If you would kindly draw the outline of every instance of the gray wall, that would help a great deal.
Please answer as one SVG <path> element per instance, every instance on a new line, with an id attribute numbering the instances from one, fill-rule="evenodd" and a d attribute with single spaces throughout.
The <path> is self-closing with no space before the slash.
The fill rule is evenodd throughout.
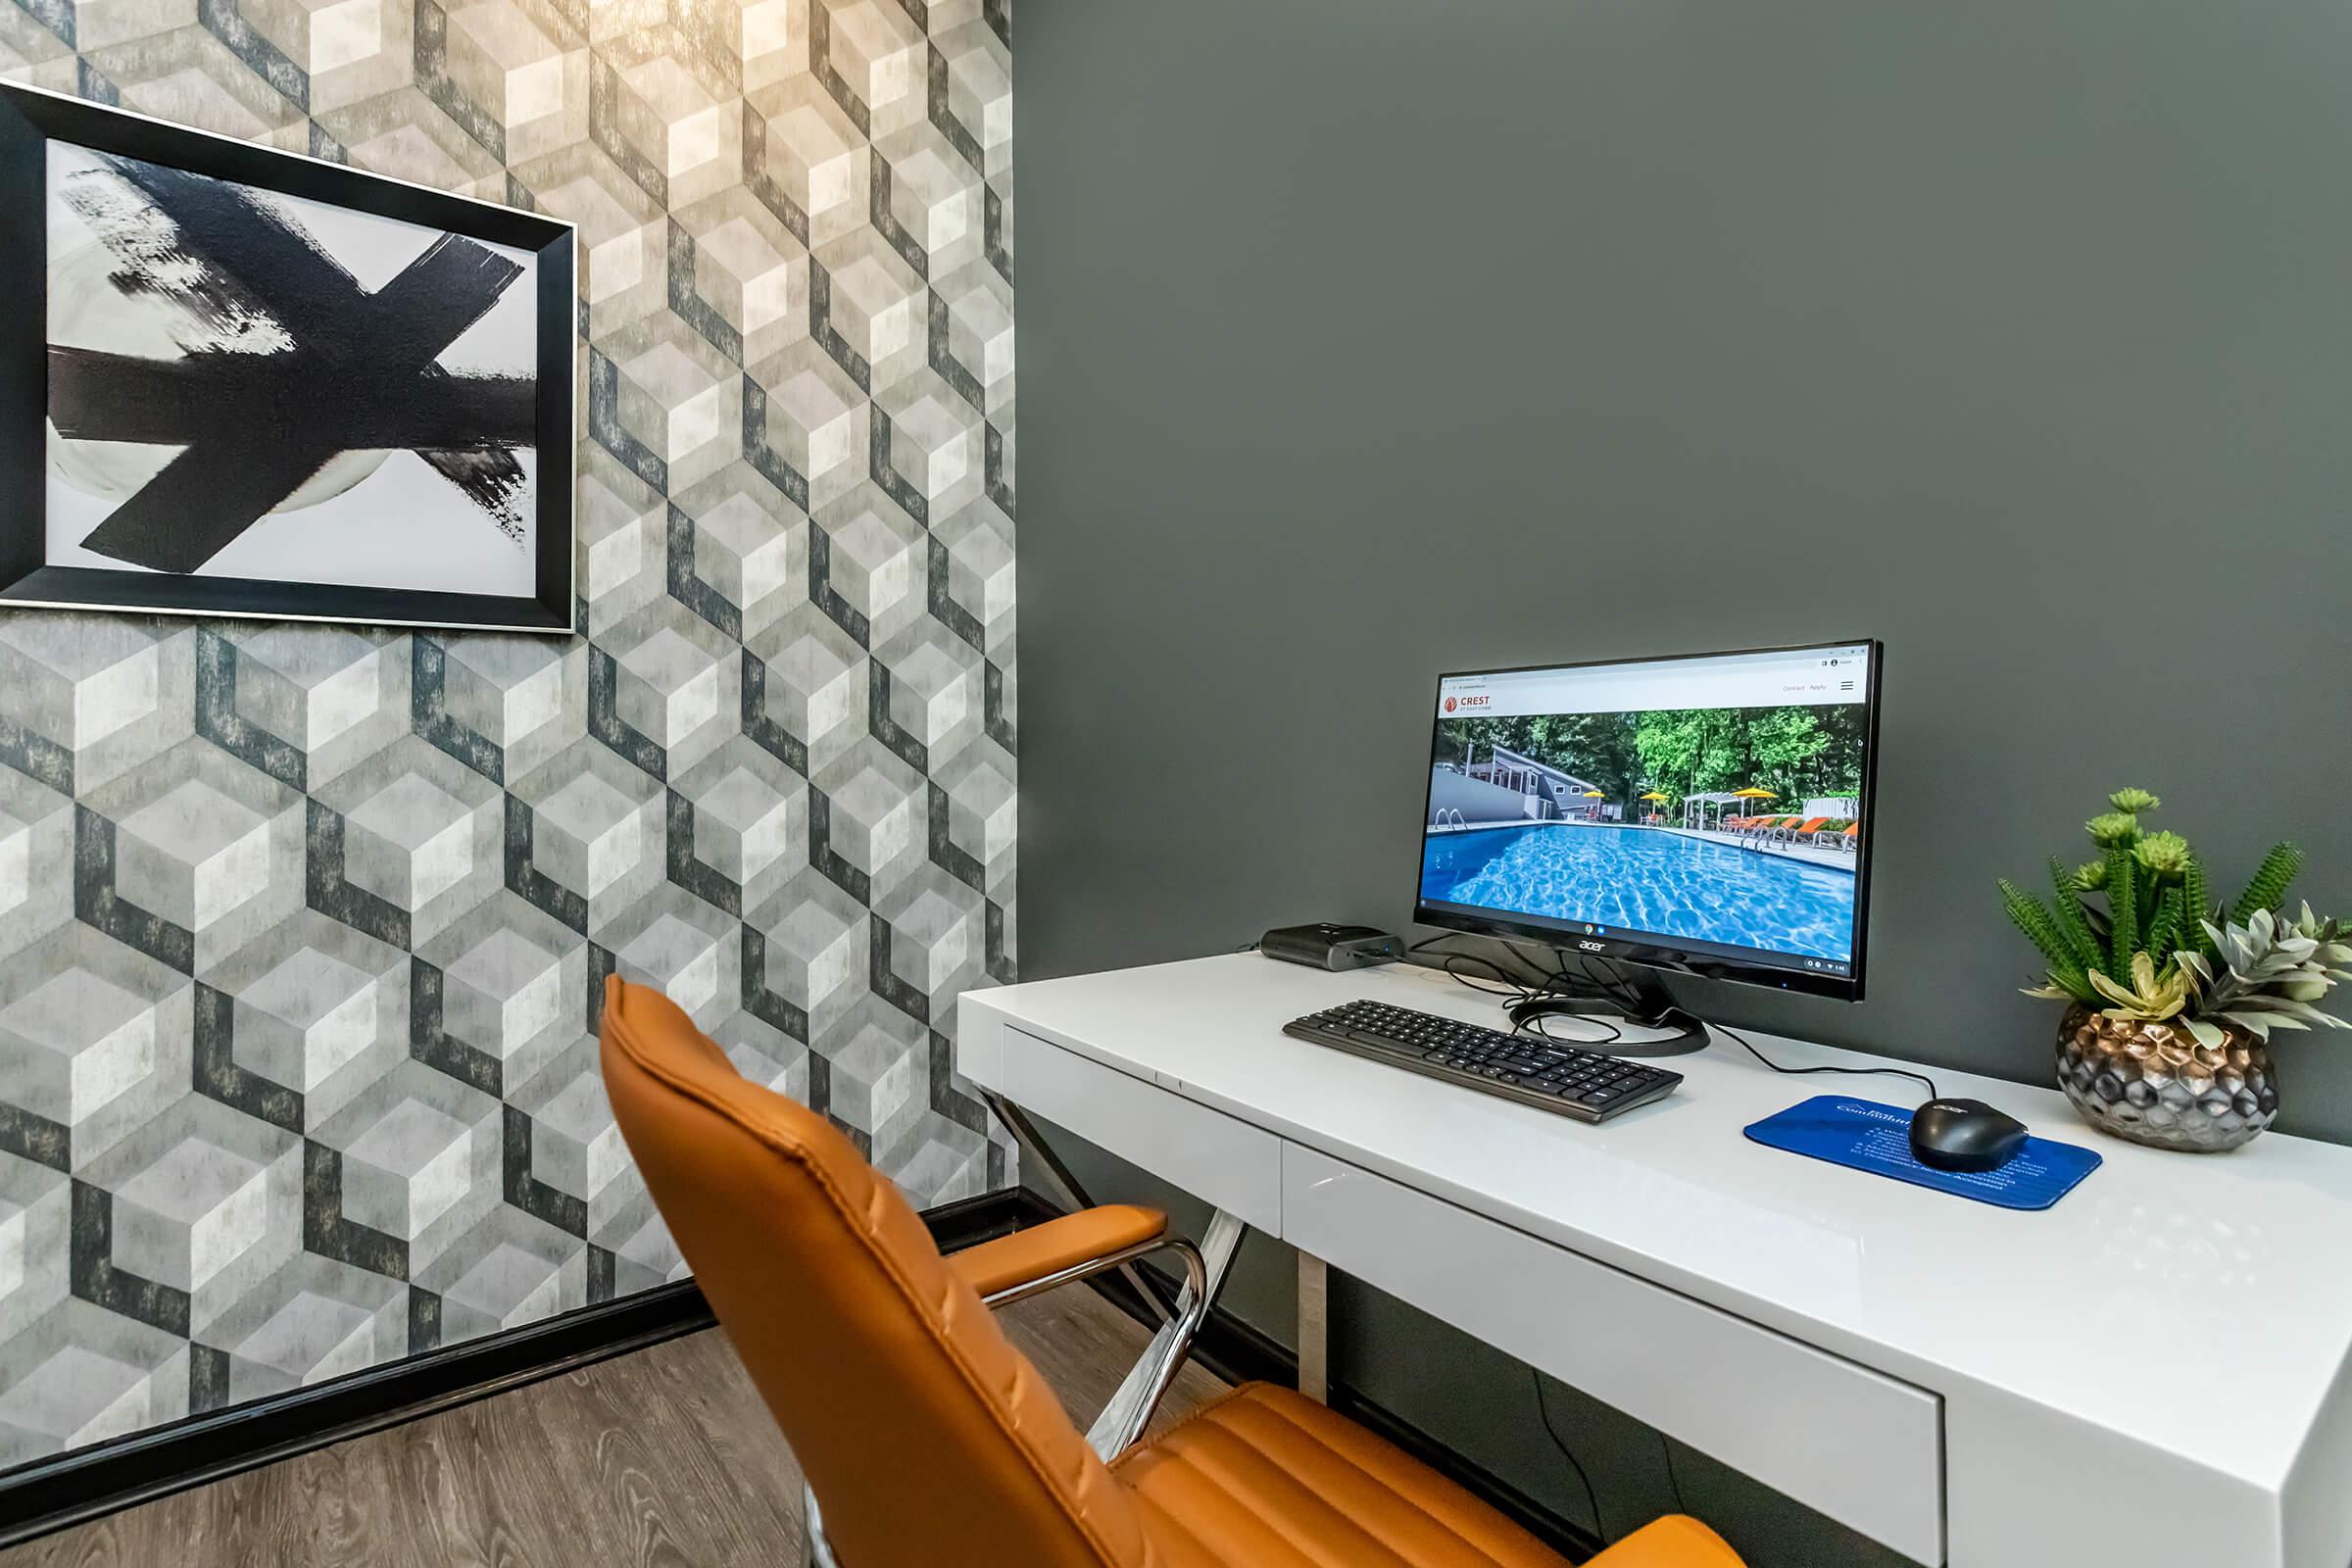
<path id="1" fill-rule="evenodd" d="M 1601 4 L 1199 0 L 1182 8 L 1024 0 L 1017 89 L 1023 252 L 1023 976 L 1036 977 L 1229 948 L 1275 922 L 1407 917 L 1435 670 L 1873 635 L 1888 642 L 1870 1001 L 1852 1007 L 1717 986 L 1685 993 L 1717 1017 L 2046 1083 L 2053 1014 L 2013 991 L 2032 967 L 1989 884 L 2084 846 L 2075 827 L 2112 786 L 2141 783 L 2232 877 L 2279 831 L 2314 850 L 2313 898 L 2352 903 L 2351 756 L 2342 719 L 2352 374 L 2352 218 L 2340 172 L 2352 135 L 2352 11 L 2317 0 L 2046 0 L 1957 8 L 1898 0 Z M 1415 1417 L 1542 1458 L 1476 1377 L 1396 1389 L 1401 1346 L 1468 1360 L 1393 1306 L 1356 1318 L 1342 1370 L 1386 1379 Z M 2352 1138 L 2352 1068 L 2338 1040 L 2285 1047 L 2286 1128 Z M 1281 1259 L 1245 1295 L 1279 1319 Z M 1754 1502 L 1744 1545 L 1790 1540 Z"/>

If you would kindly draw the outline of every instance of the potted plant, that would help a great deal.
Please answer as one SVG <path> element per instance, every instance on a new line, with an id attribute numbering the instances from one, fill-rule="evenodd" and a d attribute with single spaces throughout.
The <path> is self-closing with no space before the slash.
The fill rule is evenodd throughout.
<path id="1" fill-rule="evenodd" d="M 2180 833 L 2145 830 L 2140 819 L 2162 804 L 2145 790 L 2123 789 L 2084 826 L 2100 853 L 2074 870 L 2050 858 L 2053 896 L 2045 901 L 2001 878 L 1999 886 L 2010 916 L 2047 961 L 2046 980 L 2027 993 L 2071 1003 L 2058 1032 L 2057 1070 L 2061 1090 L 2092 1125 L 2124 1139 L 2168 1149 L 2217 1152 L 2249 1143 L 2276 1120 L 2279 1098 L 2268 1045 L 2272 1030 L 2352 1027 L 2317 1005 L 2335 984 L 2352 976 L 2352 924 L 2315 915 L 2307 902 L 2291 916 L 2284 911 L 2287 889 L 2306 861 L 2302 850 L 2282 842 L 2269 851 L 2243 894 L 2226 908 L 2214 901 L 2203 861 Z"/>

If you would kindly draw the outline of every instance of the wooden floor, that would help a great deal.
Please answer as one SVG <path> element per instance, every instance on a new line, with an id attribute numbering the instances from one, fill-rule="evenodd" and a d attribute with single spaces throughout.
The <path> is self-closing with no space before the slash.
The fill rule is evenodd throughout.
<path id="1" fill-rule="evenodd" d="M 1 1553 L 0 1568 L 798 1568 L 800 1473 L 723 1336 L 712 1330 L 144 1505 Z M 1002 1320 L 1084 1426 L 1131 1365 L 1147 1338 L 1143 1329 L 1085 1288 L 1070 1288 L 1007 1308 Z M 1223 1388 L 1211 1374 L 1188 1366 L 1158 1418 L 1164 1426 Z"/>

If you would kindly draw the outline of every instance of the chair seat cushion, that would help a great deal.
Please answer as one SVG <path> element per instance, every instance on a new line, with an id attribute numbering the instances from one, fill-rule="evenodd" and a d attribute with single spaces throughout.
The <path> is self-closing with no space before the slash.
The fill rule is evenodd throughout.
<path id="1" fill-rule="evenodd" d="M 1143 1514 L 1154 1568 L 1567 1568 L 1567 1560 L 1461 1488 L 1344 1417 L 1285 1388 L 1250 1383 L 1201 1409 L 1162 1437 L 1131 1451 L 1112 1467 Z M 1706 1526 L 1683 1515 L 1658 1518 L 1591 1561 L 1586 1568 L 1742 1568 L 1738 1554 Z"/>
<path id="2" fill-rule="evenodd" d="M 1264 1384 L 1249 1384 L 1205 1407 L 1160 1438 L 1130 1452 L 1114 1466 L 1114 1474 L 1138 1497 L 1157 1560 L 1167 1568 L 1567 1568 L 1564 1559 L 1487 1504 L 1357 1425 L 1294 1392 Z"/>

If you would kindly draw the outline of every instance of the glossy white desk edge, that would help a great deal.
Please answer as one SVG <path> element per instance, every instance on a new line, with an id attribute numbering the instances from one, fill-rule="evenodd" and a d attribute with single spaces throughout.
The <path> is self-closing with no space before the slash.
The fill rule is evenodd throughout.
<path id="1" fill-rule="evenodd" d="M 2015 1214 L 1763 1149 L 1740 1136 L 1744 1124 L 1816 1092 L 1904 1101 L 1903 1082 L 1772 1076 L 1730 1044 L 1669 1062 L 1688 1078 L 1674 1097 L 1596 1128 L 1441 1086 L 1281 1036 L 1287 1018 L 1361 996 L 1490 1023 L 1495 1004 L 1428 971 L 1403 966 L 1336 976 L 1242 955 L 967 993 L 959 1002 L 957 1067 L 972 1082 L 1024 1102 L 1006 1071 L 1008 1028 L 1114 1071 L 1126 1085 L 1085 1074 L 1086 1114 L 1052 1118 L 1158 1175 L 1200 1166 L 1149 1149 L 1160 1095 L 1207 1108 L 1934 1394 L 1942 1399 L 1945 1560 L 1957 1568 L 2095 1562 L 2276 1568 L 2344 1568 L 2352 1559 L 2352 1149 L 2273 1134 L 2230 1157 L 2171 1155 L 2097 1139 L 2053 1092 L 1946 1070 L 1935 1074 L 1945 1095 L 1978 1095 L 2022 1116 L 2036 1134 L 2090 1145 L 2108 1163 L 2052 1211 Z M 1756 1043 L 1788 1064 L 1873 1065 L 1886 1059 L 1760 1035 Z M 1262 1172 L 1230 1181 L 1250 1224 L 1282 1234 L 1281 1198 L 1265 1201 Z M 1326 1255 L 1333 1267 L 1377 1277 L 1381 1259 Z M 1532 1362 L 1547 1359 L 1520 1331 L 1497 1346 Z M 1675 1346 L 1658 1345 L 1658 1377 L 1672 1378 Z M 1888 1543 L 1933 1562 L 1915 1538 Z"/>

